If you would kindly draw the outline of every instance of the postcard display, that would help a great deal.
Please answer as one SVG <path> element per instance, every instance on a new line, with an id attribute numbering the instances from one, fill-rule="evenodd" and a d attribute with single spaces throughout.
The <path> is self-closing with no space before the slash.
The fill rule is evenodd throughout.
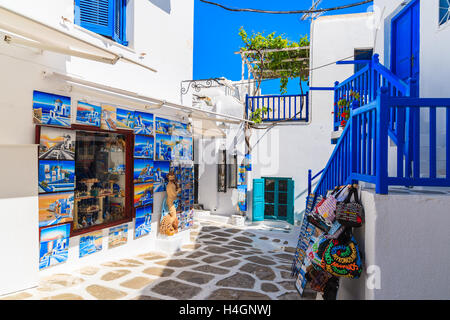
<path id="1" fill-rule="evenodd" d="M 75 123 L 111 131 L 112 139 L 105 138 L 106 150 L 97 150 L 111 160 L 117 152 L 119 161 L 109 161 L 114 164 L 106 169 L 108 161 L 97 155 L 95 160 L 103 165 L 105 180 L 93 178 L 89 176 L 75 176 L 78 171 L 78 161 L 82 162 L 92 151 L 80 147 L 84 138 L 82 130 L 71 130 L 71 98 L 50 93 L 33 91 L 33 122 L 40 126 L 40 136 L 38 168 L 40 249 L 39 270 L 67 261 L 71 226 L 76 230 L 117 220 L 124 217 L 125 181 L 125 170 L 124 149 L 125 141 L 115 129 L 125 129 L 132 130 L 134 134 L 134 164 L 133 181 L 134 185 L 135 239 L 149 234 L 151 230 L 151 218 L 153 211 L 153 192 L 165 192 L 167 173 L 173 168 L 182 189 L 178 200 L 177 214 L 180 221 L 180 231 L 191 227 L 193 218 L 193 184 L 192 137 L 187 125 L 180 122 L 158 118 L 154 119 L 153 114 L 109 105 L 96 105 L 79 100 L 77 104 Z M 80 235 L 80 258 L 101 251 L 103 236 L 102 230 Z M 128 238 L 128 223 L 109 228 L 109 238 L 108 249 L 125 244 Z M 77 149 L 79 154 L 75 155 L 76 143 Z"/>

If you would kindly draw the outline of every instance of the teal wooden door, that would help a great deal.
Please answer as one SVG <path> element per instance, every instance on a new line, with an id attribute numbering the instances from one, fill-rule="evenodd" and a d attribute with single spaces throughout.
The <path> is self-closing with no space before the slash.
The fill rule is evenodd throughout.
<path id="1" fill-rule="evenodd" d="M 293 217 L 294 181 L 289 178 L 264 178 L 265 183 L 264 194 L 264 219 L 279 220 L 284 220 L 293 223 L 294 219 Z"/>
<path id="2" fill-rule="evenodd" d="M 288 203 L 287 212 L 287 220 L 290 224 L 294 224 L 294 180 L 290 179 L 288 181 L 288 190 L 287 199 Z"/>
<path id="3" fill-rule="evenodd" d="M 253 221 L 263 221 L 264 219 L 264 179 L 253 179 L 253 188 L 252 209 L 252 215 Z"/>

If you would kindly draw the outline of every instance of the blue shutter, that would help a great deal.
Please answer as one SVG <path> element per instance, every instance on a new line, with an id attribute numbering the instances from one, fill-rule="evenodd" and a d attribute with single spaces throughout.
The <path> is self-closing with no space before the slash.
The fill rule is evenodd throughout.
<path id="1" fill-rule="evenodd" d="M 287 204 L 287 219 L 288 223 L 293 224 L 294 224 L 294 180 L 290 179 L 288 181 L 288 185 Z"/>
<path id="2" fill-rule="evenodd" d="M 114 38 L 114 14 L 115 0 L 75 0 L 75 23 L 93 32 L 106 36 Z"/>
<path id="3" fill-rule="evenodd" d="M 252 216 L 252 220 L 255 221 L 263 221 L 264 219 L 264 179 L 253 179 L 253 187 Z"/>
<path id="4" fill-rule="evenodd" d="M 124 0 L 113 0 L 115 1 L 114 10 L 114 23 L 112 39 L 120 43 L 125 46 L 129 44 L 126 40 L 126 1 Z"/>

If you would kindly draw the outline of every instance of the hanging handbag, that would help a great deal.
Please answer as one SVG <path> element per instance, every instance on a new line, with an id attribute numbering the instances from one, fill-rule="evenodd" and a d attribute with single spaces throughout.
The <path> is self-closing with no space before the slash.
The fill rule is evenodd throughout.
<path id="1" fill-rule="evenodd" d="M 321 230 L 321 231 L 326 232 L 331 228 L 331 223 L 325 219 L 320 216 L 317 212 L 317 208 L 326 200 L 320 195 L 318 195 L 316 201 L 318 201 L 317 205 L 316 205 L 312 211 L 306 213 L 308 222 Z"/>
<path id="2" fill-rule="evenodd" d="M 342 235 L 337 239 L 329 240 L 326 247 L 322 253 L 320 249 L 317 254 L 322 256 L 321 266 L 323 270 L 337 277 L 343 277 L 356 279 L 359 278 L 362 272 L 362 264 L 361 257 L 358 245 L 355 239 L 351 233 L 350 229 L 346 229 Z"/>
<path id="3" fill-rule="evenodd" d="M 328 240 L 323 236 L 319 236 L 314 242 L 314 243 L 309 246 L 306 252 L 306 256 L 308 257 L 312 264 L 316 266 L 321 267 L 322 260 L 322 256 L 318 254 L 318 253 L 322 245 L 322 252 L 325 245 L 325 248 L 329 240 Z"/>
<path id="4" fill-rule="evenodd" d="M 363 223 L 364 209 L 358 197 L 358 192 L 356 188 L 352 187 L 346 199 L 342 202 L 337 203 L 336 208 L 336 220 L 342 225 L 348 227 L 361 227 Z M 353 202 L 349 202 L 353 194 L 356 201 Z"/>
<path id="5" fill-rule="evenodd" d="M 332 223 L 335 219 L 335 213 L 336 207 L 338 200 L 335 198 L 339 197 L 340 193 L 347 188 L 345 187 L 336 187 L 330 194 L 321 204 L 317 206 L 317 213 L 325 219 Z"/>
<path id="6" fill-rule="evenodd" d="M 320 292 L 324 292 L 324 291 L 329 280 L 329 279 L 333 276 L 328 273 L 322 270 L 318 270 L 314 268 L 310 267 L 308 271 L 307 278 L 309 278 L 310 282 L 310 288 L 315 291 Z"/>

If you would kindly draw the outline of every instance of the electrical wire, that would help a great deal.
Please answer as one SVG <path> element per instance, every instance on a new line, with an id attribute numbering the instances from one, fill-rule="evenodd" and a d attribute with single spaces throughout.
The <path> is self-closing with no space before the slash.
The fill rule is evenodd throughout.
<path id="1" fill-rule="evenodd" d="M 279 11 L 267 10 L 254 9 L 246 8 L 234 8 L 225 6 L 219 3 L 203 0 L 199 0 L 202 2 L 207 4 L 214 5 L 226 10 L 234 12 L 250 12 L 255 13 L 278 14 L 295 14 L 316 13 L 334 11 L 358 6 L 373 2 L 373 0 L 367 0 L 331 8 L 302 10 Z"/>

